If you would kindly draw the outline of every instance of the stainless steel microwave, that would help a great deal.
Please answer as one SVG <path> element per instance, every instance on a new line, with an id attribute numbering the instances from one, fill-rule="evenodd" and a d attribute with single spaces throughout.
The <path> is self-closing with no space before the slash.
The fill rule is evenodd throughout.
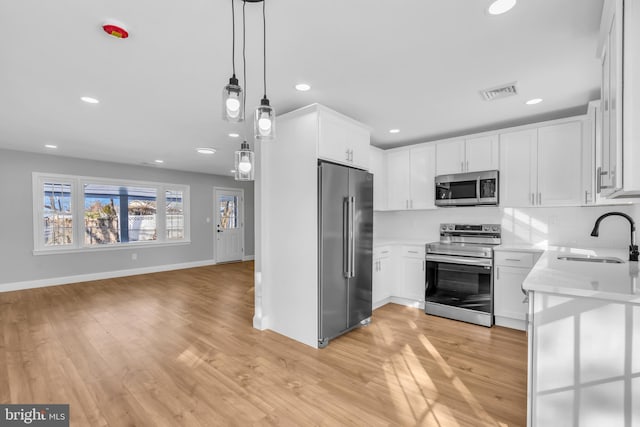
<path id="1" fill-rule="evenodd" d="M 436 176 L 435 181 L 435 206 L 463 206 L 486 205 L 498 205 L 499 173 L 496 169 L 487 171 L 463 173 Z"/>

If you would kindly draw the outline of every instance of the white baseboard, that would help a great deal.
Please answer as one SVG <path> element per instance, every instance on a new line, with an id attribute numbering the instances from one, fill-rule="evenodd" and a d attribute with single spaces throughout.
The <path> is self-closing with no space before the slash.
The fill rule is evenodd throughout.
<path id="1" fill-rule="evenodd" d="M 255 256 L 253 255 L 245 255 L 247 256 L 243 256 L 242 261 L 251 261 L 255 259 Z"/>
<path id="2" fill-rule="evenodd" d="M 527 330 L 526 329 L 526 322 L 525 320 L 509 318 L 507 317 L 495 316 L 494 321 L 495 325 L 523 331 Z"/>
<path id="3" fill-rule="evenodd" d="M 0 292 L 5 292 L 68 284 L 128 276 L 191 268 L 217 264 L 212 260 L 194 261 L 193 262 L 146 267 L 131 269 L 111 271 L 104 272 L 52 278 L 0 284 Z"/>
<path id="4" fill-rule="evenodd" d="M 381 307 L 389 303 L 393 303 L 409 307 L 418 308 L 424 311 L 424 301 L 419 301 L 411 299 L 401 297 L 393 296 L 389 296 L 379 301 L 373 302 L 373 310 Z"/>

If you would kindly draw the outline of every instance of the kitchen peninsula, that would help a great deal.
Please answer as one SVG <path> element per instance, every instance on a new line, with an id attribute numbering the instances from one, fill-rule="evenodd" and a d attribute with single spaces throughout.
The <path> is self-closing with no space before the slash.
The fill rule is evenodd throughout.
<path id="1" fill-rule="evenodd" d="M 640 296 L 638 262 L 628 261 L 628 253 L 623 250 L 598 249 L 594 250 L 560 247 L 545 251 L 522 285 L 529 293 L 529 397 L 528 412 L 529 426 L 572 425 L 635 425 L 640 422 L 640 359 L 636 356 L 640 351 Z"/>

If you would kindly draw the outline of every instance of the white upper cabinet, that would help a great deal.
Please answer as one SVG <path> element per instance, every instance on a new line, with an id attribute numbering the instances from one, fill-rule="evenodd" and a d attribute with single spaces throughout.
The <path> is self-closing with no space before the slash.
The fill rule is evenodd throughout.
<path id="1" fill-rule="evenodd" d="M 410 149 L 399 150 L 387 152 L 387 185 L 388 209 L 393 210 L 403 210 L 409 208 L 409 201 L 411 197 L 410 190 Z"/>
<path id="2" fill-rule="evenodd" d="M 324 107 L 318 105 L 318 126 L 319 132 L 318 137 L 318 157 L 327 160 L 364 169 L 369 169 L 370 153 L 370 133 L 369 129 L 356 121 Z"/>
<path id="3" fill-rule="evenodd" d="M 435 188 L 435 156 L 436 148 L 432 145 L 410 149 L 410 191 L 411 195 L 410 202 L 410 209 L 427 209 L 434 208 Z"/>
<path id="4" fill-rule="evenodd" d="M 500 134 L 500 205 L 505 206 L 541 206 L 580 205 L 582 201 L 582 121 L 572 121 L 539 128 Z"/>
<path id="5" fill-rule="evenodd" d="M 370 148 L 370 171 L 374 176 L 374 210 L 378 211 L 387 209 L 387 177 L 386 156 L 383 150 L 372 146 Z"/>
<path id="6" fill-rule="evenodd" d="M 499 183 L 500 187 L 499 202 L 501 206 L 532 206 L 535 202 L 533 195 L 536 191 L 537 169 L 536 160 L 537 132 L 536 128 L 519 131 L 500 134 L 500 168 Z"/>
<path id="7" fill-rule="evenodd" d="M 538 128 L 538 191 L 537 200 L 539 205 L 578 205 L 582 203 L 583 198 L 581 181 L 582 173 L 582 123 L 576 121 Z"/>
<path id="8" fill-rule="evenodd" d="M 498 139 L 497 135 L 490 135 L 490 136 L 471 138 L 464 140 L 456 140 L 437 143 L 436 147 L 436 175 L 489 170 L 498 169 Z"/>
<path id="9" fill-rule="evenodd" d="M 414 148 L 391 151 L 387 152 L 387 187 L 388 209 L 393 210 L 424 209 L 434 208 L 435 146 L 427 145 Z"/>
<path id="10" fill-rule="evenodd" d="M 459 173 L 464 172 L 465 160 L 465 140 L 456 140 L 454 141 L 444 142 L 436 144 L 436 175 Z"/>
<path id="11" fill-rule="evenodd" d="M 622 33 L 623 29 L 622 14 L 622 0 L 606 1 L 603 11 L 601 24 L 600 55 L 602 70 L 602 80 L 601 89 L 602 141 L 599 164 L 596 174 L 601 195 L 608 195 L 622 188 L 622 175 L 618 170 L 622 163 L 622 115 L 620 102 L 622 98 Z"/>
<path id="12" fill-rule="evenodd" d="M 601 23 L 598 54 L 602 64 L 602 88 L 600 109 L 602 118 L 601 147 L 596 172 L 596 186 L 602 196 L 614 198 L 640 196 L 640 151 L 640 121 L 638 117 L 640 113 L 640 54 L 640 2 L 633 0 L 605 0 Z"/>
<path id="13" fill-rule="evenodd" d="M 491 170 L 495 170 L 499 168 L 499 150 L 498 135 L 492 135 L 488 136 L 468 139 L 465 140 L 465 162 L 466 172 Z"/>

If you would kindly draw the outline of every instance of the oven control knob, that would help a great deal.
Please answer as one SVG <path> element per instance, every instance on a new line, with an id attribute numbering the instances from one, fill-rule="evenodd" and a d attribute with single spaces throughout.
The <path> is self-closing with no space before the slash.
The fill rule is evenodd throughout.
<path id="1" fill-rule="evenodd" d="M 483 225 L 483 231 L 489 231 L 489 226 Z"/>
<path id="2" fill-rule="evenodd" d="M 498 230 L 498 226 L 492 226 L 492 231 L 497 232 Z"/>
<path id="3" fill-rule="evenodd" d="M 441 230 L 443 230 L 443 231 L 447 229 L 447 227 L 444 223 L 442 226 L 441 224 Z"/>
<path id="4" fill-rule="evenodd" d="M 454 228 L 452 224 L 449 224 L 448 227 L 449 230 L 453 230 L 453 228 Z"/>

